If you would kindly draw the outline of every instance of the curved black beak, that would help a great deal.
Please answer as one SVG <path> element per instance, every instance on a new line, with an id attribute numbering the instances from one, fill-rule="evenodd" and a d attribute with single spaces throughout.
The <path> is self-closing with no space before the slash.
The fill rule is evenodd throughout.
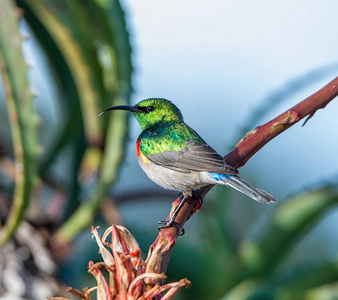
<path id="1" fill-rule="evenodd" d="M 133 106 L 121 105 L 122 106 L 117 106 L 111 107 L 105 110 L 98 115 L 100 116 L 104 113 L 111 110 L 126 110 L 134 113 L 135 112 L 139 112 L 139 108 L 138 110 L 137 106 Z"/>

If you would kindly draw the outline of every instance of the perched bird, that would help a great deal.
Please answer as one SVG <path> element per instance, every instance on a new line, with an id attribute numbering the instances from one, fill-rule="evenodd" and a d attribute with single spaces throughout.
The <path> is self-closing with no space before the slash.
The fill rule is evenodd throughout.
<path id="1" fill-rule="evenodd" d="M 144 100 L 133 106 L 117 106 L 109 108 L 103 112 L 114 110 L 127 110 L 133 113 L 140 125 L 142 131 L 137 140 L 136 149 L 138 161 L 141 167 L 150 179 L 159 185 L 167 189 L 179 191 L 183 194 L 183 199 L 171 217 L 168 221 L 160 221 L 159 229 L 174 226 L 180 229 L 183 235 L 184 230 L 175 220 L 176 216 L 188 197 L 193 195 L 198 188 L 210 184 L 220 184 L 229 186 L 243 193 L 258 202 L 265 203 L 275 202 L 275 197 L 260 189 L 255 187 L 238 176 L 238 170 L 228 165 L 223 158 L 213 149 L 190 127 L 184 122 L 183 117 L 179 109 L 169 100 L 158 98 L 152 98 Z M 197 195 L 201 200 L 201 196 Z"/>

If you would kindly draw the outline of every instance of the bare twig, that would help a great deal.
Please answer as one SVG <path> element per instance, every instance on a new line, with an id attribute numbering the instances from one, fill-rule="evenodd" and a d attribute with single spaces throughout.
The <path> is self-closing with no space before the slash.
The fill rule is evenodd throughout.
<path id="1" fill-rule="evenodd" d="M 338 77 L 337 77 L 321 89 L 312 95 L 265 124 L 257 127 L 252 131 L 245 135 L 241 141 L 237 144 L 235 148 L 224 157 L 228 164 L 237 168 L 244 166 L 249 159 L 266 144 L 275 137 L 305 117 L 307 117 L 303 125 L 314 115 L 317 110 L 323 108 L 338 95 Z M 157 238 L 150 248 L 147 262 L 147 272 L 151 272 L 160 273 L 165 272 L 168 264 L 173 247 L 180 231 L 174 227 L 169 227 L 161 230 Z M 175 220 L 182 226 L 195 211 L 195 207 L 198 200 L 191 196 L 185 203 Z M 203 197 L 206 195 L 213 185 L 208 185 L 199 191 Z M 173 208 L 167 219 L 169 219 L 173 210 L 182 198 L 178 198 L 173 204 Z"/>

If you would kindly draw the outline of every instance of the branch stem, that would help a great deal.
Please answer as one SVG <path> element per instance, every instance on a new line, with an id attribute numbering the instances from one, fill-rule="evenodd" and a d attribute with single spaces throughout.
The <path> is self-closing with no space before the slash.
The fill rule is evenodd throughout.
<path id="1" fill-rule="evenodd" d="M 323 108 L 338 95 L 338 77 L 337 77 L 315 93 L 270 121 L 262 125 L 257 127 L 252 131 L 245 135 L 232 151 L 223 157 L 229 165 L 236 168 L 244 166 L 249 159 L 266 144 L 281 133 L 304 118 L 307 117 L 303 125 L 316 113 L 316 111 Z M 165 273 L 168 265 L 173 247 L 179 234 L 179 230 L 174 227 L 161 229 L 157 238 L 151 246 L 149 252 L 148 257 L 147 272 Z M 175 220 L 178 224 L 179 223 L 182 227 L 195 211 L 194 211 L 197 199 L 190 196 L 184 204 Z M 199 192 L 203 197 L 210 191 L 213 185 L 209 185 L 200 189 Z M 171 217 L 169 213 L 167 220 Z"/>

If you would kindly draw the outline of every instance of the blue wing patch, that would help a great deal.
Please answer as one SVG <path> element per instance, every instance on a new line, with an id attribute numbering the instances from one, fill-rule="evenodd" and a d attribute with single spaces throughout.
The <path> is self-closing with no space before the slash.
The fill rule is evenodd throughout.
<path id="1" fill-rule="evenodd" d="M 212 178 L 218 181 L 225 180 L 231 176 L 231 175 L 217 173 L 211 172 L 209 173 Z"/>

